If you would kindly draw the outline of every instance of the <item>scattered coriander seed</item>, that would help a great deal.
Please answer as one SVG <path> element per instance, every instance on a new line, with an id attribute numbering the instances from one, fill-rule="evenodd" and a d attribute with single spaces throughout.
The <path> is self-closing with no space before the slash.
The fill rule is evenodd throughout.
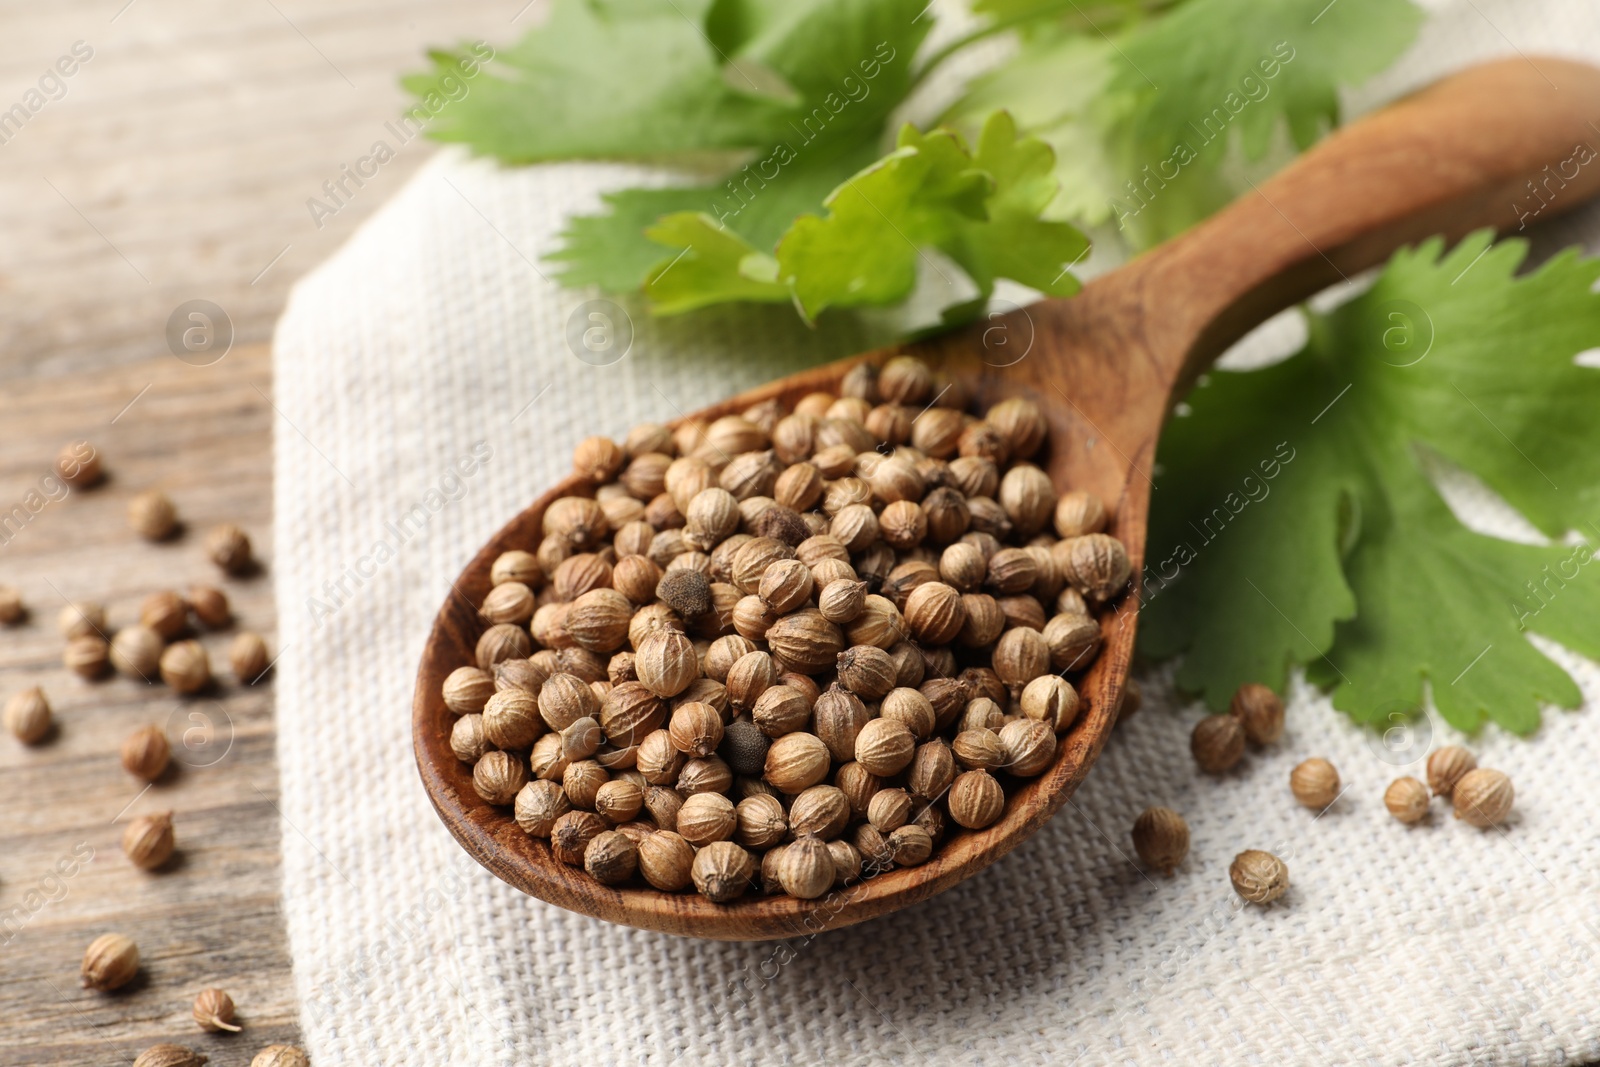
<path id="1" fill-rule="evenodd" d="M 135 731 L 123 741 L 120 752 L 122 765 L 127 772 L 144 781 L 154 781 L 164 773 L 170 761 L 170 747 L 167 737 L 159 726 L 147 725 Z"/>
<path id="2" fill-rule="evenodd" d="M 242 1028 L 235 1022 L 236 1012 L 235 1005 L 229 994 L 220 989 L 211 988 L 202 991 L 196 998 L 192 1007 L 192 1014 L 195 1021 L 203 1030 L 214 1032 L 220 1031 L 240 1032 Z"/>
<path id="3" fill-rule="evenodd" d="M 208 533 L 205 540 L 205 549 L 208 557 L 218 568 L 231 575 L 240 575 L 248 572 L 254 564 L 251 542 L 247 534 L 239 526 L 229 523 L 214 526 Z"/>
<path id="4" fill-rule="evenodd" d="M 115 990 L 130 982 L 139 970 L 139 950 L 132 940 L 120 934 L 110 933 L 96 938 L 87 948 L 81 966 L 81 986 L 103 992 Z"/>
<path id="5" fill-rule="evenodd" d="M 33 687 L 17 692 L 8 699 L 4 709 L 4 720 L 7 729 L 23 744 L 33 745 L 44 739 L 49 732 L 52 724 L 52 711 L 41 688 Z"/>
<path id="6" fill-rule="evenodd" d="M 274 1044 L 263 1049 L 252 1059 L 250 1067 L 310 1067 L 310 1060 L 299 1047 Z"/>
<path id="7" fill-rule="evenodd" d="M 1211 715 L 1199 720 L 1191 735 L 1191 753 L 1201 770 L 1213 774 L 1225 773 L 1238 763 L 1244 753 L 1245 735 L 1242 724 L 1232 715 Z"/>
<path id="8" fill-rule="evenodd" d="M 102 676 L 106 671 L 109 664 L 109 644 L 99 636 L 90 635 L 71 639 L 63 652 L 63 665 L 85 679 L 93 680 Z"/>
<path id="9" fill-rule="evenodd" d="M 1440 747 L 1429 755 L 1426 766 L 1428 782 L 1435 796 L 1451 796 L 1453 789 L 1462 777 L 1477 766 L 1476 759 L 1469 751 L 1459 746 Z"/>
<path id="10" fill-rule="evenodd" d="M 241 684 L 250 685 L 260 680 L 270 665 L 269 653 L 265 640 L 258 634 L 248 631 L 242 631 L 235 636 L 229 647 L 229 662 L 234 675 Z"/>
<path id="11" fill-rule="evenodd" d="M 134 1062 L 134 1067 L 202 1067 L 210 1061 L 208 1056 L 185 1047 L 168 1043 L 162 1043 L 150 1047 L 141 1052 Z"/>
<path id="12" fill-rule="evenodd" d="M 144 625 L 134 625 L 119 629 L 110 642 L 108 653 L 110 662 L 116 672 L 130 678 L 150 682 L 158 676 L 160 657 L 166 646 L 160 634 Z"/>
<path id="13" fill-rule="evenodd" d="M 1422 820 L 1428 815 L 1430 798 L 1427 788 L 1415 778 L 1407 776 L 1396 779 L 1389 785 L 1384 794 L 1384 803 L 1391 815 L 1402 823 L 1413 824 Z"/>
<path id="14" fill-rule="evenodd" d="M 177 525 L 177 512 L 171 500 L 161 491 L 152 489 L 140 492 L 131 499 L 128 508 L 129 522 L 134 531 L 147 540 L 160 541 L 171 535 Z"/>
<path id="15" fill-rule="evenodd" d="M 196 640 L 182 640 L 166 647 L 159 660 L 159 668 L 161 676 L 168 686 L 180 694 L 193 694 L 207 687 L 212 679 L 209 657 L 202 645 Z"/>
<path id="16" fill-rule="evenodd" d="M 80 601 L 67 604 L 58 614 L 58 628 L 62 636 L 68 640 L 89 636 L 102 636 L 106 628 L 106 619 L 104 607 L 96 602 Z"/>
<path id="17" fill-rule="evenodd" d="M 1340 793 L 1340 778 L 1336 769 L 1330 762 L 1322 758 L 1311 758 L 1300 763 L 1290 772 L 1290 787 L 1297 801 L 1311 810 L 1323 811 L 1336 800 Z"/>
<path id="18" fill-rule="evenodd" d="M 1455 817 L 1479 828 L 1494 828 L 1506 820 L 1513 806 L 1514 790 L 1510 778 L 1500 771 L 1482 767 L 1469 770 L 1457 780 L 1451 793 Z"/>
<path id="19" fill-rule="evenodd" d="M 56 459 L 55 470 L 62 480 L 75 488 L 87 488 L 99 482 L 103 475 L 100 455 L 91 443 L 85 440 L 77 440 L 63 446 Z"/>
<path id="20" fill-rule="evenodd" d="M 26 609 L 20 592 L 12 586 L 0 585 L 0 624 L 9 626 L 20 622 L 26 613 Z"/>
<path id="21" fill-rule="evenodd" d="M 208 628 L 219 629 L 227 626 L 231 619 L 231 611 L 228 599 L 225 593 L 213 586 L 205 585 L 194 585 L 189 590 L 187 600 L 196 617 Z"/>
<path id="22" fill-rule="evenodd" d="M 1257 745 L 1276 743 L 1282 736 L 1284 725 L 1284 704 L 1276 693 L 1266 686 L 1256 683 L 1245 683 L 1235 692 L 1230 705 L 1230 713 L 1239 719 L 1248 740 Z"/>
<path id="23" fill-rule="evenodd" d="M 175 844 L 171 812 L 138 817 L 129 823 L 122 834 L 122 849 L 130 861 L 136 866 L 145 870 L 154 870 L 166 863 L 173 853 Z"/>
<path id="24" fill-rule="evenodd" d="M 168 590 L 152 594 L 143 601 L 140 608 L 140 624 L 154 631 L 165 640 L 171 640 L 183 633 L 188 624 L 188 605 L 180 595 Z"/>
<path id="25" fill-rule="evenodd" d="M 1289 887 L 1289 872 L 1283 861 L 1271 853 L 1259 850 L 1247 850 L 1236 855 L 1229 869 L 1230 880 L 1237 894 L 1246 901 L 1258 904 L 1268 904 L 1280 898 Z"/>
<path id="26" fill-rule="evenodd" d="M 1132 831 L 1132 839 L 1136 852 L 1145 864 L 1168 876 L 1182 863 L 1189 849 L 1190 833 L 1186 822 L 1181 815 L 1171 809 L 1163 807 L 1151 807 L 1144 810 L 1135 821 Z"/>

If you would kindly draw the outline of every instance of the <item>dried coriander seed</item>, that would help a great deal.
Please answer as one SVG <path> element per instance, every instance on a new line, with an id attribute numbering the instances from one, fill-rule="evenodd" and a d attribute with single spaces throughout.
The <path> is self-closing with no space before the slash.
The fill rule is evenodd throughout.
<path id="1" fill-rule="evenodd" d="M 1504 822 L 1510 813 L 1514 798 L 1514 790 L 1510 778 L 1502 772 L 1486 768 L 1474 768 L 1461 776 L 1454 785 L 1451 795 L 1455 817 L 1479 828 L 1493 828 Z"/>
<path id="2" fill-rule="evenodd" d="M 93 680 L 102 676 L 109 665 L 109 645 L 102 637 L 92 635 L 74 638 L 69 642 L 63 652 L 63 665 L 85 679 Z"/>
<path id="3" fill-rule="evenodd" d="M 41 688 L 33 687 L 15 693 L 8 699 L 4 709 L 4 720 L 7 729 L 23 744 L 32 745 L 42 741 L 50 731 L 52 724 L 52 711 Z"/>
<path id="4" fill-rule="evenodd" d="M 240 1032 L 242 1028 L 235 1022 L 236 1012 L 235 1005 L 230 995 L 221 989 L 209 988 L 197 995 L 192 1007 L 192 1015 L 196 1023 L 203 1030 L 215 1032 L 219 1031 Z"/>
<path id="5" fill-rule="evenodd" d="M 471 666 L 462 666 L 452 671 L 443 684 L 442 695 L 445 704 L 452 711 L 458 714 L 481 712 L 487 700 L 496 690 L 495 680 L 487 671 Z"/>
<path id="6" fill-rule="evenodd" d="M 473 713 L 459 717 L 451 728 L 450 746 L 454 755 L 463 762 L 474 763 L 489 750 L 490 745 L 483 731 L 481 714 Z"/>
<path id="7" fill-rule="evenodd" d="M 1394 780 L 1385 791 L 1384 802 L 1387 809 L 1394 818 L 1403 823 L 1412 824 L 1422 821 L 1428 815 L 1430 798 L 1427 788 L 1415 778 L 1407 776 Z"/>
<path id="8" fill-rule="evenodd" d="M 667 892 L 678 892 L 690 884 L 696 856 L 694 848 L 678 834 L 667 830 L 661 830 L 646 837 L 637 844 L 639 872 L 652 887 Z"/>
<path id="9" fill-rule="evenodd" d="M 173 854 L 175 843 L 171 812 L 139 817 L 128 824 L 122 835 L 121 843 L 124 853 L 135 866 L 145 870 L 154 870 L 165 864 Z"/>
<path id="10" fill-rule="evenodd" d="M 1247 683 L 1239 688 L 1233 696 L 1230 707 L 1230 713 L 1239 719 L 1247 737 L 1253 744 L 1264 745 L 1274 743 L 1281 738 L 1284 726 L 1284 706 L 1282 700 L 1268 687 L 1255 683 Z"/>
<path id="11" fill-rule="evenodd" d="M 232 672 L 241 684 L 249 685 L 259 681 L 269 668 L 271 661 L 265 640 L 258 634 L 244 630 L 235 636 L 229 647 L 229 661 Z"/>
<path id="12" fill-rule="evenodd" d="M 1107 522 L 1107 513 L 1103 503 L 1098 496 L 1081 490 L 1074 490 L 1063 494 L 1056 503 L 1053 518 L 1055 529 L 1061 538 L 1066 539 L 1103 531 Z"/>
<path id="13" fill-rule="evenodd" d="M 96 938 L 87 948 L 81 966 L 81 985 L 85 988 L 106 992 L 118 989 L 133 979 L 139 968 L 139 950 L 132 940 L 120 934 L 110 933 Z"/>
<path id="14" fill-rule="evenodd" d="M 21 621 L 27 612 L 20 592 L 13 587 L 6 585 L 0 585 L 0 624 L 8 626 L 13 625 Z"/>
<path id="15" fill-rule="evenodd" d="M 129 522 L 134 531 L 147 540 L 158 541 L 166 539 L 177 527 L 177 511 L 171 500 L 159 490 L 146 490 L 135 495 L 130 501 L 128 507 Z"/>
<path id="16" fill-rule="evenodd" d="M 58 629 L 62 637 L 68 640 L 89 636 L 99 636 L 104 633 L 106 626 L 105 610 L 101 604 L 87 601 L 79 601 L 68 604 L 62 608 L 58 615 Z"/>
<path id="17" fill-rule="evenodd" d="M 529 552 L 521 550 L 510 550 L 500 554 L 491 566 L 490 579 L 492 584 L 497 585 L 508 582 L 516 582 L 534 589 L 543 584 L 544 576 L 537 557 Z"/>
<path id="18" fill-rule="evenodd" d="M 186 600 L 200 622 L 209 628 L 216 629 L 224 627 L 231 621 L 231 611 L 228 599 L 225 593 L 215 587 L 206 585 L 195 585 L 190 588 Z"/>
<path id="19" fill-rule="evenodd" d="M 215 565 L 228 574 L 237 575 L 248 573 L 254 565 L 251 542 L 247 534 L 239 526 L 229 523 L 214 526 L 208 533 L 205 540 L 205 550 L 208 557 Z"/>
<path id="20" fill-rule="evenodd" d="M 588 844 L 584 851 L 584 869 L 592 877 L 606 885 L 619 885 L 631 878 L 637 869 L 638 851 L 633 841 L 625 833 L 609 830 L 597 834 Z"/>
<path id="21" fill-rule="evenodd" d="M 1340 793 L 1340 779 L 1337 771 L 1328 760 L 1320 758 L 1311 758 L 1300 763 L 1292 771 L 1290 777 L 1290 787 L 1297 801 L 1307 808 L 1318 811 L 1324 810 L 1336 800 Z"/>
<path id="22" fill-rule="evenodd" d="M 265 1048 L 252 1059 L 250 1067 L 310 1067 L 310 1060 L 299 1047 L 275 1044 Z"/>
<path id="23" fill-rule="evenodd" d="M 553 781 L 537 780 L 526 783 L 519 791 L 514 802 L 514 818 L 520 828 L 532 837 L 549 838 L 557 821 L 572 810 L 571 804 L 561 786 Z"/>
<path id="24" fill-rule="evenodd" d="M 711 843 L 700 849 L 692 861 L 691 876 L 695 886 L 702 894 L 715 903 L 724 903 L 739 898 L 749 886 L 756 872 L 754 861 L 747 851 L 733 842 L 724 840 Z"/>
<path id="25" fill-rule="evenodd" d="M 1244 727 L 1234 716 L 1224 715 L 1209 715 L 1197 723 L 1191 735 L 1191 752 L 1200 770 L 1213 774 L 1224 773 L 1236 765 L 1243 756 L 1245 741 Z"/>
<path id="26" fill-rule="evenodd" d="M 1004 792 L 998 781 L 984 769 L 965 771 L 955 778 L 947 798 L 948 811 L 953 821 L 968 829 L 983 829 L 1000 818 L 1004 811 L 1005 799 Z"/>
<path id="27" fill-rule="evenodd" d="M 180 694 L 196 693 L 210 685 L 212 676 L 209 658 L 204 648 L 197 640 L 182 640 L 166 647 L 159 660 L 160 675 L 167 685 Z"/>
<path id="28" fill-rule="evenodd" d="M 1189 829 L 1185 820 L 1176 812 L 1166 807 L 1151 807 L 1142 812 L 1135 821 L 1132 831 L 1132 839 L 1136 852 L 1145 864 L 1169 876 L 1187 855 L 1190 843 Z"/>
<path id="29" fill-rule="evenodd" d="M 1459 746 L 1444 746 L 1429 755 L 1426 766 L 1428 782 L 1435 796 L 1451 796 L 1455 786 L 1462 777 L 1477 766 L 1475 757 L 1467 750 Z"/>
<path id="30" fill-rule="evenodd" d="M 141 1052 L 134 1062 L 134 1067 L 200 1067 L 210 1061 L 207 1056 L 185 1047 L 168 1043 L 162 1043 L 150 1047 Z"/>
<path id="31" fill-rule="evenodd" d="M 156 725 L 146 725 L 129 735 L 122 743 L 120 753 L 122 765 L 128 773 L 146 782 L 154 781 L 164 773 L 169 764 L 171 751 L 169 742 L 163 730 Z"/>
<path id="32" fill-rule="evenodd" d="M 188 628 L 188 604 L 179 594 L 169 589 L 149 595 L 142 603 L 140 609 L 140 624 L 154 631 L 165 640 L 173 640 Z"/>
<path id="33" fill-rule="evenodd" d="M 1279 899 L 1289 888 L 1289 873 L 1283 861 L 1271 853 L 1259 850 L 1247 850 L 1236 855 L 1229 869 L 1230 880 L 1237 894 L 1250 903 L 1267 904 Z"/>
<path id="34" fill-rule="evenodd" d="M 836 875 L 836 868 L 832 854 L 825 842 L 813 835 L 802 835 L 786 847 L 776 864 L 776 878 L 785 892 L 800 899 L 816 899 L 832 888 Z"/>
<path id="35" fill-rule="evenodd" d="M 528 771 L 522 760 L 510 753 L 499 751 L 489 751 L 474 765 L 473 776 L 474 788 L 481 798 L 490 804 L 500 806 L 508 806 L 513 804 L 518 793 L 527 781 Z"/>

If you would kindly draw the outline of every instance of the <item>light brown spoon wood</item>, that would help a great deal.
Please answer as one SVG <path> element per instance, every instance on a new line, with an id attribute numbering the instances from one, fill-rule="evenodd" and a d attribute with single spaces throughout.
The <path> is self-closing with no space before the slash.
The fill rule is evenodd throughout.
<path id="1" fill-rule="evenodd" d="M 1540 220 L 1577 206 L 1600 189 L 1600 162 L 1589 163 L 1573 179 L 1548 179 L 1581 141 L 1600 145 L 1600 70 L 1556 58 L 1494 62 L 1466 71 L 1338 131 L 1280 173 L 1191 231 L 1090 284 L 1074 299 L 1054 300 L 930 341 L 874 352 L 769 384 L 696 413 L 707 420 L 775 397 L 789 405 L 810 392 L 833 391 L 852 364 L 911 352 L 967 385 L 980 411 L 1006 396 L 1031 395 L 1045 408 L 1052 429 L 1046 466 L 1057 487 L 1092 489 L 1114 508 L 1114 529 L 1139 574 L 1144 556 L 1151 464 L 1164 419 L 1196 375 L 1226 347 L 1266 317 L 1433 234 L 1456 238 L 1484 225 L 1515 231 L 1520 214 L 1535 206 L 1530 180 L 1548 202 Z M 1104 652 L 1080 684 L 1086 707 L 1061 744 L 1053 767 L 1013 793 L 1001 821 L 980 832 L 954 832 L 923 866 L 894 870 L 815 901 L 750 894 L 730 906 L 644 888 L 611 889 L 554 860 L 545 842 L 522 833 L 507 811 L 484 804 L 447 742 L 454 717 L 441 703 L 441 682 L 454 667 L 470 663 L 482 625 L 473 609 L 489 587 L 490 564 L 503 550 L 536 546 L 546 505 L 559 496 L 593 491 L 583 480 L 569 477 L 517 516 L 470 562 L 436 620 L 420 669 L 414 702 L 414 745 L 424 785 L 447 827 L 479 862 L 518 889 L 573 910 L 646 929 L 717 939 L 760 940 L 837 928 L 905 907 L 955 885 L 1007 853 L 1058 809 L 1081 781 L 1111 730 L 1134 644 L 1139 584 L 1103 615 Z"/>

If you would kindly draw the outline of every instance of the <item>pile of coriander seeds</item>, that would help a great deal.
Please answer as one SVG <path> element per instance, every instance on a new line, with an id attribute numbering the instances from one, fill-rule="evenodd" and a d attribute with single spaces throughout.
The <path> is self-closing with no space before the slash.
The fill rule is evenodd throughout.
<path id="1" fill-rule="evenodd" d="M 602 883 L 697 891 L 716 903 L 763 891 L 809 899 L 891 868 L 925 863 L 948 835 L 987 827 L 1003 816 L 1009 791 L 1052 766 L 1058 740 L 1080 713 L 1073 680 L 1094 662 L 1102 637 L 1093 612 L 1129 586 L 1130 564 L 1099 499 L 1079 490 L 1059 496 L 1039 465 L 1048 424 L 1031 399 L 1010 398 L 973 417 L 959 385 L 939 383 L 922 361 L 906 357 L 851 369 L 839 395 L 812 393 L 787 410 L 773 400 L 715 422 L 636 426 L 622 445 L 597 436 L 577 446 L 574 467 L 595 489 L 553 501 L 543 516 L 543 541 L 503 553 L 493 564 L 474 664 L 453 670 L 441 695 L 456 718 L 449 743 L 486 802 L 512 808 L 518 826 Z"/>

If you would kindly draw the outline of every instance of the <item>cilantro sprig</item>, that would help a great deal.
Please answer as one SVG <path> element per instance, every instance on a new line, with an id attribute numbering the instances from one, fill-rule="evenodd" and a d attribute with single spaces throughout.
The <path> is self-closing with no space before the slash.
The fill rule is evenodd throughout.
<path id="1" fill-rule="evenodd" d="M 972 28 L 937 48 L 925 48 L 938 14 L 923 0 L 557 0 L 548 21 L 505 50 L 434 121 L 429 134 L 514 163 L 580 158 L 650 160 L 717 175 L 714 181 L 608 193 L 602 213 L 571 219 L 554 259 L 563 284 L 645 293 L 657 313 L 681 313 L 729 302 L 790 302 L 807 319 L 826 309 L 899 304 L 932 276 L 962 297 L 943 315 L 948 322 L 979 313 L 1000 276 L 1049 294 L 1070 293 L 1077 284 L 1064 270 L 1085 247 L 1076 228 L 1115 220 L 1133 247 L 1182 229 L 1230 199 L 1229 160 L 1262 158 L 1279 128 L 1302 149 L 1338 120 L 1337 90 L 1380 70 L 1411 40 L 1420 15 L 1406 0 L 1130 0 L 976 0 Z M 898 130 L 897 114 L 931 73 L 981 39 L 1016 34 L 1019 54 L 966 87 L 941 120 L 951 130 Z M 439 50 L 432 70 L 405 78 L 408 90 L 427 98 L 459 69 L 461 57 Z"/>
<path id="2" fill-rule="evenodd" d="M 1189 414 L 1174 418 L 1160 442 L 1140 640 L 1144 652 L 1160 657 L 1187 651 L 1177 681 L 1220 709 L 1243 681 L 1263 681 L 1281 690 L 1292 665 L 1305 665 L 1309 679 L 1333 689 L 1335 705 L 1368 723 L 1423 703 L 1425 682 L 1442 717 L 1459 729 L 1476 730 L 1486 718 L 1521 734 L 1538 726 L 1541 702 L 1575 707 L 1581 696 L 1571 677 L 1526 639 L 1534 633 L 1589 657 L 1600 657 L 1600 564 L 1600 450 L 1594 446 L 1594 413 L 1600 410 L 1600 370 L 1575 358 L 1600 346 L 1600 261 L 1566 251 L 1527 276 L 1516 277 L 1527 245 L 1479 233 L 1444 255 L 1440 239 L 1398 253 L 1368 292 L 1325 315 L 1310 314 L 1306 347 L 1286 361 L 1250 372 L 1213 371 L 1188 399 Z M 1552 543 L 1517 543 L 1474 532 L 1457 519 L 1431 478 L 1441 460 L 1474 475 L 1525 516 Z"/>

